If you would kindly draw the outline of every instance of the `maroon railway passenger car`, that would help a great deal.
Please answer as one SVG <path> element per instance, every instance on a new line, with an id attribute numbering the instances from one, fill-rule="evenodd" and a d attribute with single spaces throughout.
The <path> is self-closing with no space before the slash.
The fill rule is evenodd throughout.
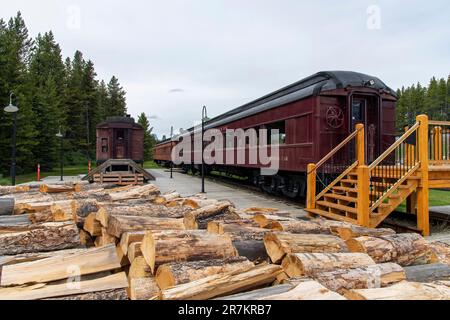
<path id="1" fill-rule="evenodd" d="M 135 123 L 134 119 L 130 117 L 110 117 L 96 127 L 96 135 L 97 139 L 96 152 L 97 165 L 98 165 L 110 159 L 130 159 L 137 163 L 143 163 L 144 159 L 144 143 L 144 129 L 139 124 Z"/>
<path id="2" fill-rule="evenodd" d="M 279 130 L 280 154 L 280 168 L 278 174 L 273 176 L 261 176 L 257 166 L 246 163 L 242 165 L 216 165 L 208 166 L 208 170 L 222 171 L 245 176 L 268 192 L 280 192 L 292 198 L 306 194 L 306 168 L 309 163 L 316 163 L 350 134 L 358 123 L 364 124 L 366 129 L 366 162 L 371 163 L 395 141 L 395 113 L 396 93 L 376 77 L 356 72 L 340 71 L 329 71 L 318 73 L 223 114 L 208 121 L 205 129 L 216 128 L 225 133 L 226 129 L 266 128 Z M 165 141 L 156 146 L 156 161 L 170 161 L 171 141 Z M 184 163 L 185 170 L 193 169 L 198 171 L 198 166 L 191 163 Z M 352 159 L 341 159 L 341 165 L 344 165 Z M 346 150 L 348 157 L 352 157 L 352 150 Z"/>

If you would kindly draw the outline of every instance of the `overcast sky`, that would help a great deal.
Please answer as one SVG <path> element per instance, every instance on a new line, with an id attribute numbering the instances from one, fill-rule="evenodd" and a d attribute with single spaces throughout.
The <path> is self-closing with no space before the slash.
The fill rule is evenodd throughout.
<path id="1" fill-rule="evenodd" d="M 20 9 L 32 36 L 52 29 L 65 57 L 72 56 L 77 49 L 83 52 L 86 59 L 92 59 L 99 77 L 108 80 L 115 74 L 127 92 L 128 111 L 134 116 L 141 112 L 155 118 L 150 120 L 158 136 L 169 133 L 172 124 L 176 129 L 189 127 L 201 118 L 202 105 L 208 105 L 208 116 L 212 117 L 322 70 L 353 70 L 377 76 L 394 89 L 417 82 L 426 83 L 432 76 L 447 77 L 450 72 L 450 1 L 400 1 L 350 0 L 346 1 L 256 0 L 229 0 L 155 1 L 133 0 L 124 1 L 102 0 L 79 1 L 53 0 L 0 0 L 0 17 L 7 19 Z"/>

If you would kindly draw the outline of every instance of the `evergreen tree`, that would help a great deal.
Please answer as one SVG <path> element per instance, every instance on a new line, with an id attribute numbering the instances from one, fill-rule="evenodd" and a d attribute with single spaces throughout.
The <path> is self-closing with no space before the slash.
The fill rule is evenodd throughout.
<path id="1" fill-rule="evenodd" d="M 126 93 L 119 83 L 118 79 L 114 76 L 113 76 L 107 86 L 108 90 L 108 94 L 109 104 L 106 112 L 108 116 L 125 116 L 127 111 L 126 103 L 126 99 L 125 97 Z"/>
<path id="2" fill-rule="evenodd" d="M 153 127 L 150 127 L 150 124 L 147 117 L 145 113 L 141 113 L 138 118 L 138 123 L 143 127 L 144 131 L 144 161 L 148 161 L 153 159 L 153 148 L 156 142 L 153 133 L 152 135 Z"/>

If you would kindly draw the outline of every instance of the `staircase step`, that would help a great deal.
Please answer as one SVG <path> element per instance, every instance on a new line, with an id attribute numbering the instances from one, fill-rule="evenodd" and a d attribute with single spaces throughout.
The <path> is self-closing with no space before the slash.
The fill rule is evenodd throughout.
<path id="1" fill-rule="evenodd" d="M 324 198 L 331 198 L 335 199 L 340 200 L 357 203 L 357 199 L 356 198 L 342 195 L 330 193 L 328 193 L 324 195 Z"/>
<path id="2" fill-rule="evenodd" d="M 334 190 L 346 192 L 352 192 L 356 193 L 357 191 L 357 189 L 356 188 L 352 188 L 337 186 L 332 187 L 333 191 Z"/>
<path id="3" fill-rule="evenodd" d="M 344 215 L 341 215 L 333 213 L 319 209 L 306 209 L 304 210 L 310 213 L 326 217 L 334 220 L 343 221 L 355 224 L 358 221 L 355 219 L 349 218 Z"/>
<path id="4" fill-rule="evenodd" d="M 339 181 L 342 181 L 340 182 L 348 183 L 357 184 L 357 180 L 349 179 L 343 179 Z"/>
<path id="5" fill-rule="evenodd" d="M 357 213 L 357 209 L 343 205 L 338 204 L 326 201 L 317 201 L 316 203 L 319 205 L 328 207 L 332 208 L 346 212 Z"/>

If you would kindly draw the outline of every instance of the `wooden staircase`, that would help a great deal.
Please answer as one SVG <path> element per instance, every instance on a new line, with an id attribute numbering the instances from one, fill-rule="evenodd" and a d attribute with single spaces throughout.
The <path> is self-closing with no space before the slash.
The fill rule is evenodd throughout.
<path id="1" fill-rule="evenodd" d="M 319 163 L 308 165 L 307 211 L 311 214 L 348 222 L 367 227 L 375 228 L 393 212 L 401 204 L 407 199 L 410 204 L 412 198 L 417 217 L 417 227 L 425 235 L 429 235 L 428 196 L 430 187 L 450 187 L 450 150 L 449 146 L 450 130 L 441 127 L 450 128 L 450 122 L 429 121 L 426 115 L 417 116 L 417 122 L 410 128 L 389 148 L 377 159 L 369 165 L 365 165 L 364 128 L 360 123 L 351 135 L 322 159 Z M 342 164 L 336 164 L 333 157 L 351 143 L 356 143 L 356 148 L 348 150 L 355 150 L 354 161 L 342 172 L 331 172 L 335 178 L 330 184 L 320 186 L 323 190 L 317 194 L 320 169 L 328 163 L 335 163 L 334 168 L 342 168 Z M 410 143 L 415 138 L 415 144 Z M 430 125 L 434 126 L 430 132 Z M 434 134 L 439 131 L 439 135 Z"/>
<path id="2" fill-rule="evenodd" d="M 109 159 L 100 165 L 83 178 L 83 180 L 87 180 L 91 182 L 104 183 L 112 183 L 120 185 L 127 185 L 142 184 L 147 181 L 155 179 L 149 172 L 132 160 L 128 159 Z M 121 168 L 120 171 L 115 168 Z M 126 167 L 126 170 L 122 169 Z"/>

